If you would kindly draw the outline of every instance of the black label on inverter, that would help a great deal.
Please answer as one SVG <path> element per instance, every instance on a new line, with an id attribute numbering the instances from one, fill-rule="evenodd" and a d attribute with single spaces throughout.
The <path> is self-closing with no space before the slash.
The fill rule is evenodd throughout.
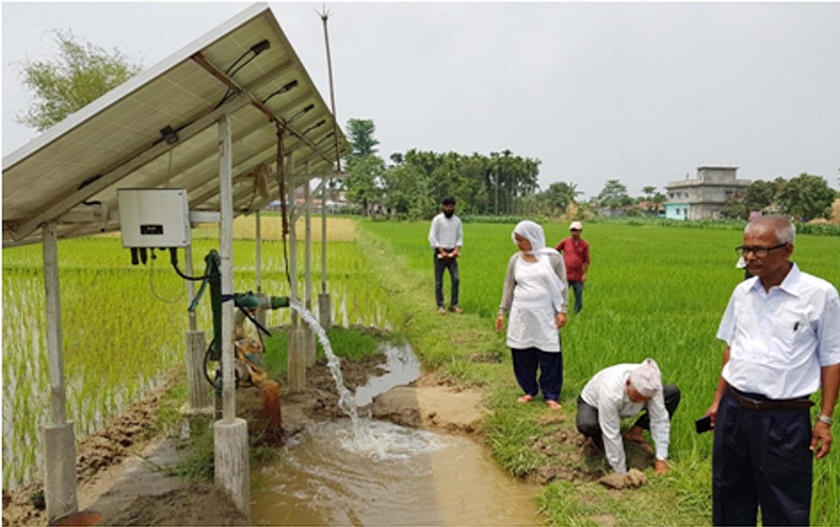
<path id="1" fill-rule="evenodd" d="M 163 235 L 164 231 L 162 224 L 146 224 L 140 226 L 140 233 L 143 235 Z"/>

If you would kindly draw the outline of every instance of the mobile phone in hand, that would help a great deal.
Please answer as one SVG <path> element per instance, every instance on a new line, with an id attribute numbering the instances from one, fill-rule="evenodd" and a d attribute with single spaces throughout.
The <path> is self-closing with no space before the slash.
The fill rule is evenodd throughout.
<path id="1" fill-rule="evenodd" d="M 695 426 L 697 434 L 701 434 L 710 430 L 713 428 L 711 421 L 711 417 L 712 416 L 708 415 L 695 420 Z"/>

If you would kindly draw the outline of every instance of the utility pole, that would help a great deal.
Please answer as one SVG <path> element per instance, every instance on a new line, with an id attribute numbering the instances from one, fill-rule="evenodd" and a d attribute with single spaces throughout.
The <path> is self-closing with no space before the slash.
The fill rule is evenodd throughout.
<path id="1" fill-rule="evenodd" d="M 319 308 L 319 322 L 324 329 L 328 329 L 331 325 L 331 299 L 327 291 L 326 270 L 327 253 L 326 252 L 327 238 L 326 221 L 327 179 L 324 175 L 322 182 L 321 204 L 322 208 L 321 246 L 322 250 L 321 265 L 321 291 L 318 298 Z M 341 174 L 341 163 L 339 139 L 334 89 L 328 29 L 328 23 L 329 13 L 324 3 L 322 11 L 319 15 L 322 21 L 324 34 L 332 115 L 333 115 L 333 134 L 335 150 L 335 162 L 336 176 Z"/>

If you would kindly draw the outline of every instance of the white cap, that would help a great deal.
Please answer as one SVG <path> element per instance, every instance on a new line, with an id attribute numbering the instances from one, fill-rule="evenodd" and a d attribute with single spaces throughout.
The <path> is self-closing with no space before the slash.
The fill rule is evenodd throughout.
<path id="1" fill-rule="evenodd" d="M 645 398 L 651 398 L 662 388 L 661 381 L 661 373 L 657 364 L 652 358 L 646 358 L 639 366 L 630 373 L 629 379 L 634 388 Z"/>
<path id="2" fill-rule="evenodd" d="M 582 230 L 582 223 L 579 221 L 575 221 L 570 224 L 570 230 Z"/>

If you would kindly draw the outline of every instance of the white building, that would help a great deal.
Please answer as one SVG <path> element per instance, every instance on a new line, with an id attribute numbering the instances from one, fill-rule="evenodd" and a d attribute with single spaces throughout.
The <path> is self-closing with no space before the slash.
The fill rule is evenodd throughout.
<path id="1" fill-rule="evenodd" d="M 678 181 L 671 181 L 666 187 L 666 194 L 668 199 L 666 203 L 666 218 L 682 220 L 698 220 L 720 217 L 720 209 L 729 198 L 742 196 L 746 187 L 750 184 L 750 180 L 736 179 L 737 167 L 704 167 L 697 167 L 697 178 Z"/>

